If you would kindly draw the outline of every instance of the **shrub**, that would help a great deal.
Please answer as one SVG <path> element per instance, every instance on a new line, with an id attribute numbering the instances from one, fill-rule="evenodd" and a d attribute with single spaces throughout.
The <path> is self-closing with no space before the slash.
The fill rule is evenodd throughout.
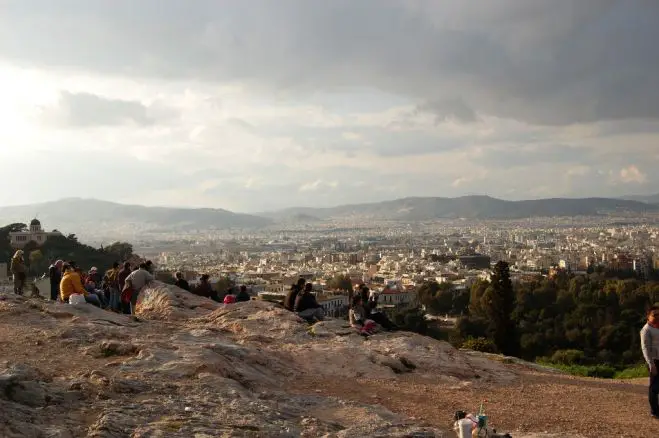
<path id="1" fill-rule="evenodd" d="M 481 337 L 477 338 L 469 338 L 463 342 L 461 348 L 482 352 L 489 353 L 498 353 L 498 350 L 495 344 L 491 340 Z"/>
<path id="2" fill-rule="evenodd" d="M 627 368 L 616 373 L 615 376 L 616 379 L 626 379 L 645 378 L 649 377 L 649 371 L 647 366 L 644 362 L 644 364 L 640 364 L 636 366 Z"/>
<path id="3" fill-rule="evenodd" d="M 574 365 L 583 364 L 585 357 L 584 351 L 571 349 L 569 350 L 557 350 L 551 357 L 550 361 L 557 364 L 568 365 Z"/>

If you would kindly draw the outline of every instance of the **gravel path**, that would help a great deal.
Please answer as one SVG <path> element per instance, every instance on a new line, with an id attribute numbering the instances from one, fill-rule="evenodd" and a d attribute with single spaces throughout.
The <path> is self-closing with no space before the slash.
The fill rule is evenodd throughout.
<path id="1" fill-rule="evenodd" d="M 543 432 L 556 433 L 563 437 L 573 437 L 579 435 L 590 438 L 637 437 L 659 437 L 659 421 L 649 419 L 645 381 L 619 381 L 590 379 L 559 375 L 550 375 L 534 372 L 523 372 L 520 380 L 515 384 L 504 386 L 474 384 L 459 388 L 417 379 L 412 374 L 389 380 L 336 380 L 324 381 L 316 379 L 297 383 L 297 392 L 314 392 L 371 403 L 378 403 L 393 411 L 403 413 L 435 427 L 450 428 L 453 413 L 457 410 L 476 410 L 480 399 L 487 399 L 486 410 L 492 425 L 501 431 L 516 432 Z M 638 429 L 638 422 L 644 423 L 642 434 L 631 432 Z"/>

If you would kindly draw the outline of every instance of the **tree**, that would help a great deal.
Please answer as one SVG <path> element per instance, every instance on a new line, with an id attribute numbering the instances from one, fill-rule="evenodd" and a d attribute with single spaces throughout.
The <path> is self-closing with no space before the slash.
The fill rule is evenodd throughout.
<path id="1" fill-rule="evenodd" d="M 512 317 L 515 309 L 515 295 L 510 277 L 509 266 L 506 262 L 500 261 L 495 266 L 490 285 L 487 289 L 483 298 L 486 313 L 489 320 L 489 333 L 494 343 L 501 352 L 507 355 L 513 355 L 517 354 L 517 350 L 516 328 Z"/>
<path id="2" fill-rule="evenodd" d="M 447 314 L 452 312 L 453 306 L 453 295 L 452 286 L 447 283 L 440 284 L 435 281 L 429 281 L 423 283 L 417 290 L 417 295 L 420 303 L 426 306 L 428 311 L 434 314 Z"/>
<path id="3" fill-rule="evenodd" d="M 338 274 L 328 281 L 327 284 L 328 287 L 334 289 L 345 291 L 351 294 L 353 291 L 352 280 L 348 275 L 342 274 Z"/>
<path id="4" fill-rule="evenodd" d="M 115 242 L 110 245 L 104 248 L 106 252 L 111 254 L 116 255 L 117 260 L 123 261 L 129 259 L 133 254 L 133 247 L 131 244 L 124 242 Z"/>
<path id="5" fill-rule="evenodd" d="M 220 297 L 222 297 L 226 295 L 228 290 L 233 288 L 234 286 L 235 288 L 235 282 L 228 276 L 222 276 L 217 282 L 215 287 Z"/>
<path id="6" fill-rule="evenodd" d="M 30 252 L 29 255 L 29 269 L 31 273 L 37 275 L 44 270 L 45 266 L 44 265 L 44 257 L 41 251 L 37 249 Z"/>

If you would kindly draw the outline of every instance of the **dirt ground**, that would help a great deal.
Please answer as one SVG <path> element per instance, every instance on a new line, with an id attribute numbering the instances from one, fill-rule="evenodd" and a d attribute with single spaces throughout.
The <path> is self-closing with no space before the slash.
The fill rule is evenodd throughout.
<path id="1" fill-rule="evenodd" d="M 458 388 L 416 378 L 413 374 L 402 376 L 395 380 L 380 380 L 362 379 L 358 380 L 326 381 L 315 379 L 303 382 L 297 387 L 297 391 L 331 395 L 363 402 L 380 404 L 393 411 L 402 413 L 434 427 L 450 428 L 453 413 L 458 410 L 476 411 L 481 400 L 486 399 L 486 413 L 492 426 L 502 432 L 535 431 L 581 435 L 590 438 L 619 437 L 650 437 L 659 436 L 659 421 L 650 418 L 647 403 L 647 384 L 646 380 L 624 381 L 602 380 L 532 372 L 520 368 L 521 378 L 516 384 L 503 386 L 474 384 L 462 388 Z M 642 435 L 638 431 L 638 423 L 643 424 Z"/>
<path id="2" fill-rule="evenodd" d="M 486 399 L 486 412 L 492 425 L 504 432 L 529 431 L 582 435 L 589 438 L 618 437 L 648 437 L 659 436 L 659 421 L 649 418 L 647 402 L 647 382 L 643 380 L 620 381 L 579 378 L 555 374 L 545 374 L 515 365 L 509 365 L 519 369 L 520 377 L 515 383 L 503 385 L 478 383 L 453 386 L 418 377 L 413 374 L 401 375 L 394 379 L 332 379 L 312 378 L 297 380 L 287 387 L 293 393 L 335 396 L 369 404 L 379 404 L 395 412 L 404 414 L 425 425 L 446 429 L 450 429 L 453 413 L 457 410 L 475 411 L 481 400 Z M 21 316 L 5 313 L 0 321 L 0 359 L 26 363 L 55 378 L 59 375 L 70 375 L 102 368 L 113 359 L 73 356 L 62 342 L 63 334 L 38 329 L 39 324 L 22 325 Z M 642 433 L 637 432 L 640 423 L 643 429 Z"/>

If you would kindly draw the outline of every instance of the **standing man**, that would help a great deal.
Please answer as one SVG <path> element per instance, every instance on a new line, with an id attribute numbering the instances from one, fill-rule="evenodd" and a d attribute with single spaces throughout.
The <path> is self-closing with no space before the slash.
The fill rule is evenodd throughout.
<path id="1" fill-rule="evenodd" d="M 118 280 L 118 276 L 120 271 L 118 262 L 114 262 L 111 269 L 106 272 L 103 279 L 104 290 L 108 291 L 110 306 L 112 310 L 118 312 L 120 309 L 120 293 Z"/>
<path id="2" fill-rule="evenodd" d="M 27 275 L 26 272 L 26 268 L 24 258 L 24 252 L 21 250 L 17 250 L 11 260 L 10 270 L 13 275 L 14 287 L 14 293 L 18 295 L 23 295 L 23 291 L 25 284 Z"/>
<path id="3" fill-rule="evenodd" d="M 650 369 L 649 402 L 651 410 L 651 416 L 655 419 L 659 419 L 659 305 L 653 305 L 648 311 L 647 322 L 640 332 L 641 338 L 641 343 L 643 355 Z"/>
<path id="4" fill-rule="evenodd" d="M 139 269 L 131 273 L 125 280 L 124 289 L 128 288 L 132 288 L 130 309 L 130 313 L 134 315 L 137 299 L 142 289 L 148 284 L 154 280 L 154 277 L 147 271 L 147 265 L 144 263 L 139 265 Z"/>
<path id="5" fill-rule="evenodd" d="M 50 290 L 50 297 L 52 301 L 57 301 L 59 296 L 60 288 L 60 284 L 62 277 L 62 272 L 63 260 L 58 260 L 49 267 Z"/>

